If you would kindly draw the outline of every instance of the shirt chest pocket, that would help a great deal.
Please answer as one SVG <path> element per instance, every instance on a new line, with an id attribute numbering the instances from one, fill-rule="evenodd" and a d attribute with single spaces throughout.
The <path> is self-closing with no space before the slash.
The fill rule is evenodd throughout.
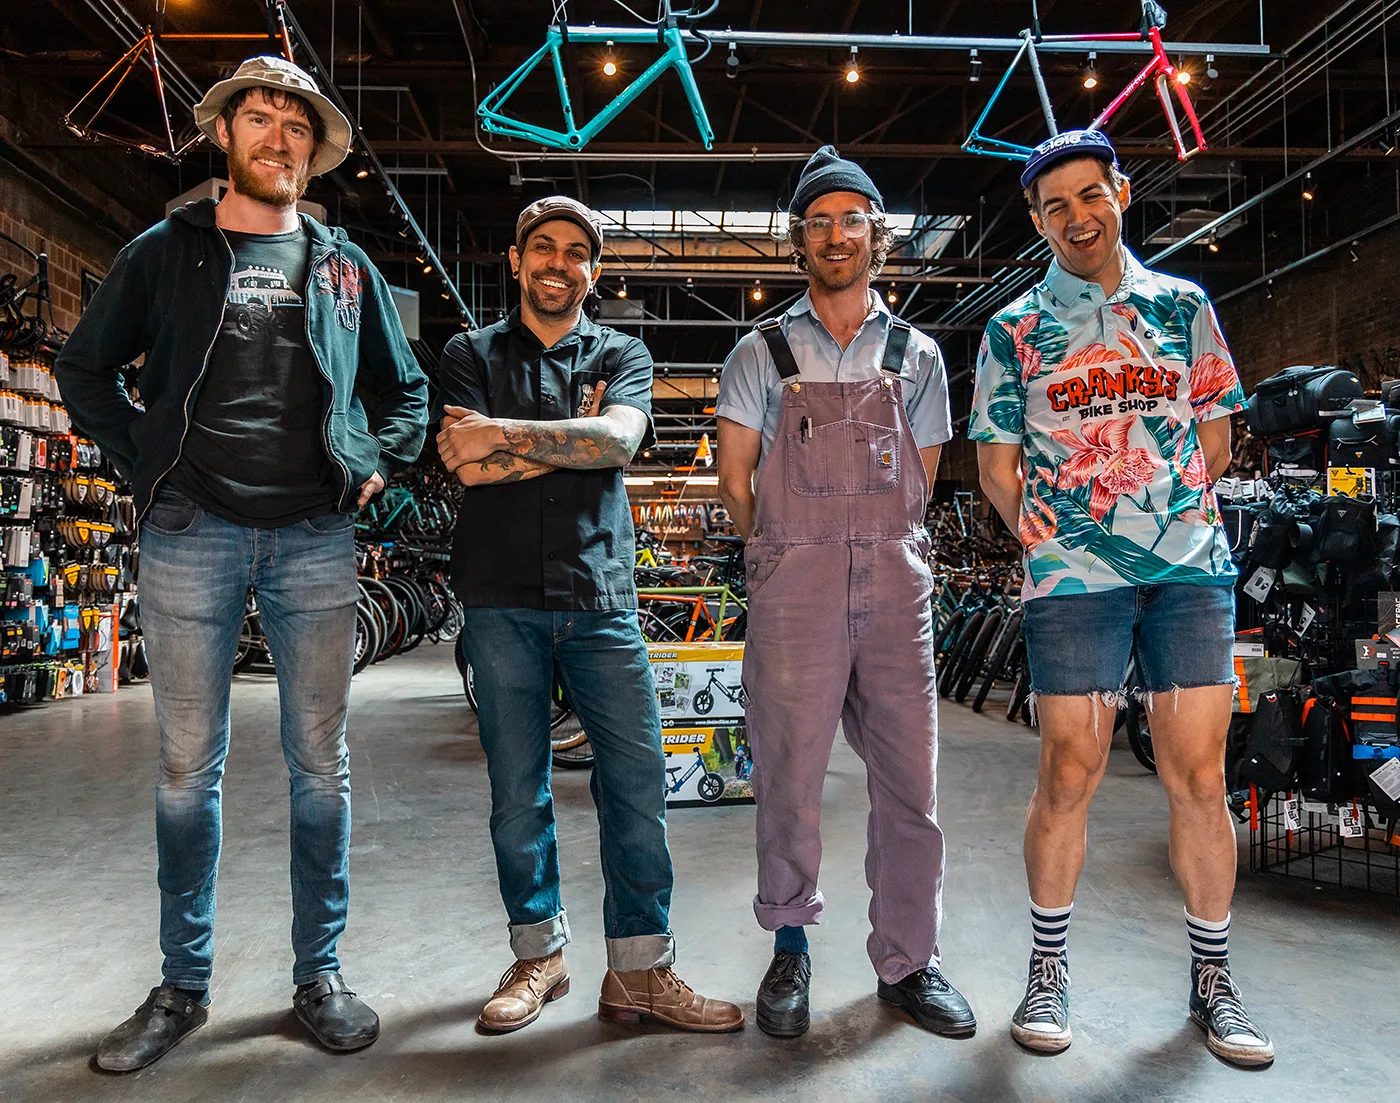
<path id="1" fill-rule="evenodd" d="M 603 386 L 605 395 L 607 378 L 603 373 L 589 371 L 572 373 L 570 390 L 572 402 L 571 409 L 563 415 L 567 417 L 584 417 L 596 412 L 594 408 L 598 399 L 598 389 Z"/>
<path id="2" fill-rule="evenodd" d="M 897 428 L 859 421 L 844 420 L 790 432 L 787 441 L 787 473 L 789 488 L 796 495 L 814 497 L 885 493 L 897 489 L 900 470 L 900 434 Z"/>

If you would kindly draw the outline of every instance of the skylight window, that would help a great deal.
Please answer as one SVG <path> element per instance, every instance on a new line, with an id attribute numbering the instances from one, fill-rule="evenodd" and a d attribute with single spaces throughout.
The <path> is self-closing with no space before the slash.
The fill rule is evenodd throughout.
<path id="1" fill-rule="evenodd" d="M 723 237 L 730 234 L 742 237 L 779 236 L 786 232 L 788 220 L 787 213 L 778 211 L 658 210 L 630 210 L 608 209 L 600 211 L 605 223 L 605 231 L 622 232 L 629 231 L 653 237 L 678 236 L 683 233 L 688 237 Z M 917 216 L 913 214 L 888 213 L 886 219 L 897 238 L 907 237 L 913 230 Z"/>

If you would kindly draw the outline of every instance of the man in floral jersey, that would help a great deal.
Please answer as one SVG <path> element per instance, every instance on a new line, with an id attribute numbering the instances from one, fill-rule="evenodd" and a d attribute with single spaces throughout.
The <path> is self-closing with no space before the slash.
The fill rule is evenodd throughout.
<path id="1" fill-rule="evenodd" d="M 1151 724 L 1157 766 L 1170 802 L 1170 860 L 1184 893 L 1192 957 L 1189 1011 L 1215 1054 L 1239 1065 L 1266 1065 L 1274 1059 L 1271 1041 L 1249 1019 L 1228 968 L 1227 943 L 1237 844 L 1226 801 L 1223 761 L 1232 698 L 1233 567 L 1211 484 L 1230 460 L 1229 414 L 1242 408 L 1244 396 L 1211 304 L 1197 285 L 1145 269 L 1121 242 L 1122 214 L 1130 195 L 1109 140 L 1095 131 L 1070 131 L 1037 146 L 1021 179 L 1035 225 L 1055 256 L 1045 280 L 990 321 L 981 347 L 969 436 L 977 442 L 981 485 L 1025 546 L 1025 632 L 1041 735 L 1040 773 L 1024 836 L 1034 939 L 1026 995 L 1013 1017 L 1012 1037 L 1034 1051 L 1059 1052 L 1070 1044 L 1066 938 L 1075 887 L 1084 862 L 1089 803 L 1104 773 L 1116 713 L 1134 654 Z"/>

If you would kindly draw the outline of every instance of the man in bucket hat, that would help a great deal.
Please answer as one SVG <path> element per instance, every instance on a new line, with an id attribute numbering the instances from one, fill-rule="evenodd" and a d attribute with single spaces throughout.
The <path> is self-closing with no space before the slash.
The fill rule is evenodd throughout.
<path id="1" fill-rule="evenodd" d="M 333 1050 L 359 1049 L 378 1037 L 378 1017 L 342 981 L 336 947 L 347 919 L 350 799 L 346 725 L 357 593 L 352 514 L 394 473 L 417 457 L 426 433 L 426 380 L 413 359 L 385 281 L 342 230 L 331 230 L 295 210 L 309 177 L 335 168 L 347 155 L 351 127 L 306 73 L 280 58 L 258 57 L 212 88 L 194 111 L 199 126 L 227 152 L 230 184 L 224 199 L 188 203 L 123 249 L 59 358 L 56 371 L 75 424 L 93 438 L 133 485 L 142 549 L 141 614 L 162 745 L 156 820 L 163 979 L 139 1009 L 101 1042 L 96 1063 L 113 1072 L 146 1066 L 207 1020 L 212 967 L 215 883 L 221 842 L 221 778 L 229 742 L 230 680 L 249 588 L 254 591 L 276 664 L 281 700 L 281 741 L 291 780 L 291 874 L 296 1014 L 322 1044 Z M 124 367 L 142 356 L 140 409 L 127 396 Z M 368 417 L 356 389 L 376 397 L 375 417 Z"/>

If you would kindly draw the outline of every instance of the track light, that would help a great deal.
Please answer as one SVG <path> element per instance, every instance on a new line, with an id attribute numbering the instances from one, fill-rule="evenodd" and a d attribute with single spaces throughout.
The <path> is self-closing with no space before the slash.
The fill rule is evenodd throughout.
<path id="1" fill-rule="evenodd" d="M 729 50 L 726 62 L 726 76 L 731 79 L 736 78 L 739 70 L 739 62 L 736 51 L 736 44 L 731 42 L 729 45 Z"/>
<path id="2" fill-rule="evenodd" d="M 892 286 L 888 292 L 886 298 L 888 303 L 892 305 L 896 304 L 899 300 L 899 296 Z"/>
<path id="3" fill-rule="evenodd" d="M 425 264 L 423 267 L 423 272 L 425 275 L 430 274 L 434 271 L 432 264 Z"/>
<path id="4" fill-rule="evenodd" d="M 1218 253 L 1219 247 L 1217 240 L 1214 234 L 1212 234 L 1207 243 L 1208 250 L 1213 253 Z"/>
<path id="5" fill-rule="evenodd" d="M 978 83 L 980 79 L 982 63 L 979 56 L 977 48 L 970 51 L 970 66 L 968 80 L 971 83 Z"/>
<path id="6" fill-rule="evenodd" d="M 1082 70 L 1082 85 L 1087 90 L 1091 90 L 1097 87 L 1099 82 L 1095 64 L 1096 52 L 1090 52 Z"/>
<path id="7" fill-rule="evenodd" d="M 356 174 L 357 179 L 366 179 L 370 174 L 368 168 L 361 168 Z"/>
<path id="8" fill-rule="evenodd" d="M 754 302 L 761 302 L 764 296 L 760 283 L 756 280 L 753 288 L 751 292 L 751 297 Z"/>
<path id="9" fill-rule="evenodd" d="M 709 381 L 713 384 L 717 384 L 719 380 L 718 374 L 712 374 Z"/>
<path id="10" fill-rule="evenodd" d="M 450 300 L 450 295 L 446 292 L 441 292 L 441 298 L 445 300 Z"/>
<path id="11" fill-rule="evenodd" d="M 1266 299 L 1272 299 L 1272 285 L 1273 281 L 1271 278 L 1267 280 L 1266 289 Z"/>
<path id="12" fill-rule="evenodd" d="M 1219 74 L 1214 64 L 1214 54 L 1206 54 L 1206 68 L 1205 75 L 1208 80 L 1213 80 L 1218 78 Z"/>
<path id="13" fill-rule="evenodd" d="M 1175 80 L 1183 86 L 1189 84 L 1191 80 L 1191 75 L 1190 71 L 1183 67 L 1178 66 L 1175 76 Z"/>
<path id="14" fill-rule="evenodd" d="M 616 75 L 618 68 L 613 51 L 613 42 L 609 39 L 606 43 L 606 53 L 603 67 L 603 71 L 605 75 L 610 77 Z"/>
<path id="15" fill-rule="evenodd" d="M 855 45 L 850 47 L 850 55 L 845 72 L 845 79 L 847 83 L 854 84 L 858 82 L 861 76 L 857 60 L 858 49 Z"/>
<path id="16" fill-rule="evenodd" d="M 628 296 L 627 286 L 626 286 L 625 279 L 621 281 L 621 285 L 617 293 L 617 298 L 625 300 Z"/>
<path id="17" fill-rule="evenodd" d="M 1351 260 L 1354 264 L 1359 261 L 1359 257 L 1356 251 L 1357 242 L 1353 242 L 1349 251 Z"/>
<path id="18" fill-rule="evenodd" d="M 1302 194 L 1303 201 L 1312 201 L 1315 197 L 1312 182 L 1312 172 L 1305 173 L 1305 179 Z"/>

